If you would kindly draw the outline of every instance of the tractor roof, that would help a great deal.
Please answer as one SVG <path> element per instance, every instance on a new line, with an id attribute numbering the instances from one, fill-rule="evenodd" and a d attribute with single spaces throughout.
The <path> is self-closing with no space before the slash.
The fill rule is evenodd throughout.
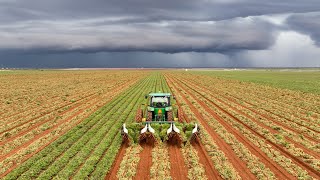
<path id="1" fill-rule="evenodd" d="M 149 96 L 171 96 L 171 94 L 169 93 L 150 93 Z"/>

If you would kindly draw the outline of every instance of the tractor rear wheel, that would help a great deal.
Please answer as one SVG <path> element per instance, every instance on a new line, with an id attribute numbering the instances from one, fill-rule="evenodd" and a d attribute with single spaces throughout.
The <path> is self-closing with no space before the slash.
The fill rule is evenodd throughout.
<path id="1" fill-rule="evenodd" d="M 135 118 L 136 122 L 141 122 L 143 117 L 143 114 L 142 109 L 138 109 L 136 113 L 136 114 Z"/>
<path id="2" fill-rule="evenodd" d="M 147 116 L 147 121 L 152 121 L 152 111 L 148 111 Z"/>
<path id="3" fill-rule="evenodd" d="M 172 111 L 168 111 L 167 114 L 167 121 L 173 121 L 173 112 Z"/>

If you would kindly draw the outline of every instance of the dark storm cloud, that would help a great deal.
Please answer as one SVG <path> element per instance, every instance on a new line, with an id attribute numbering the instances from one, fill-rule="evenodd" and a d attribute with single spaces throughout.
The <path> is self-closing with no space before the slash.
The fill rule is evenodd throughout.
<path id="1" fill-rule="evenodd" d="M 125 68 L 129 67 L 134 68 L 165 68 L 176 67 L 174 68 L 183 67 L 187 68 L 194 67 L 233 67 L 234 63 L 226 56 L 222 54 L 212 53 L 190 53 L 192 52 L 171 54 L 152 52 L 129 52 L 125 53 L 119 52 L 102 52 L 98 53 L 85 54 L 81 53 L 49 54 L 24 54 L 22 59 L 19 54 L 0 54 L 0 68 L 10 67 L 11 68 L 96 68 L 100 67 L 111 68 Z"/>
<path id="2" fill-rule="evenodd" d="M 316 13 L 297 14 L 290 16 L 287 20 L 287 22 L 291 29 L 295 30 L 304 34 L 306 34 L 310 36 L 315 42 L 316 46 L 320 46 L 320 13 L 318 12 Z"/>
<path id="3" fill-rule="evenodd" d="M 300 38 L 300 34 L 309 35 L 319 46 L 319 20 L 320 5 L 319 0 L 271 0 L 267 1 L 249 0 L 164 0 L 160 1 L 140 0 L 6 0 L 0 0 L 0 63 L 5 62 L 4 64 L 34 65 L 43 66 L 66 66 L 71 67 L 97 65 L 105 65 L 104 60 L 109 67 L 113 65 L 123 66 L 119 62 L 135 67 L 145 64 L 151 60 L 150 66 L 157 65 L 153 59 L 166 59 L 166 63 L 175 62 L 181 62 L 180 66 L 186 64 L 200 67 L 204 65 L 213 66 L 219 65 L 228 66 L 249 66 L 251 61 L 238 58 L 239 57 L 254 58 L 258 59 L 266 53 L 283 52 L 274 46 L 282 48 L 291 47 L 286 38 L 282 38 L 278 43 L 279 35 L 285 31 L 296 31 L 301 33 L 288 36 L 292 38 Z M 219 58 L 223 60 L 211 62 L 210 58 Z M 310 47 L 315 54 L 320 49 Z M 278 59 L 285 57 L 280 53 Z M 178 64 L 170 63 L 174 67 Z M 112 58 L 116 60 L 112 64 Z M 246 56 L 242 55 L 251 52 Z"/>
<path id="4" fill-rule="evenodd" d="M 276 26 L 260 18 L 250 17 L 247 18 L 237 18 L 221 21 L 204 21 L 200 22 L 178 21 L 164 21 L 157 23 L 111 24 L 105 25 L 93 26 L 87 25 L 96 22 L 80 21 L 62 21 L 58 22 L 42 21 L 38 23 L 28 22 L 17 23 L 0 28 L 0 40 L 0 48 L 4 50 L 11 50 L 37 52 L 72 52 L 76 51 L 85 53 L 107 51 L 116 51 L 120 52 L 131 51 L 162 52 L 170 53 L 195 51 L 196 52 L 219 52 L 234 51 L 246 49 L 254 50 L 265 49 L 274 43 Z"/>
<path id="5" fill-rule="evenodd" d="M 35 17 L 47 19 L 49 17 L 56 19 L 90 18 L 103 16 L 114 17 L 124 16 L 131 17 L 144 17 L 150 21 L 161 20 L 184 20 L 188 21 L 193 20 L 222 20 L 237 17 L 243 17 L 279 13 L 292 13 L 316 11 L 320 10 L 320 4 L 318 0 L 284 0 L 280 1 L 276 0 L 263 1 L 251 0 L 171 0 L 154 1 L 144 0 L 86 0 L 15 0 L 2 0 L 0 2 L 1 12 L 5 11 L 7 16 L 11 16 L 11 19 L 17 18 L 17 20 L 21 20 L 22 16 L 18 12 L 27 15 L 24 19 L 31 19 Z"/>
<path id="6" fill-rule="evenodd" d="M 122 1 L 116 0 L 79 0 L 75 1 L 67 0 L 0 0 L 0 50 L 16 52 L 37 52 L 41 53 L 76 52 L 90 53 L 95 52 L 115 52 L 137 51 L 175 53 L 180 52 L 226 52 L 244 50 L 259 50 L 269 48 L 274 43 L 279 26 L 269 22 L 262 16 L 256 16 L 265 14 L 280 13 L 307 12 L 320 9 L 320 4 L 315 0 L 300 1 L 296 0 L 284 0 L 280 2 L 273 0 L 264 2 L 251 0 L 201 0 L 197 1 L 191 0 L 166 0 L 160 1 L 138 0 L 126 0 Z"/>

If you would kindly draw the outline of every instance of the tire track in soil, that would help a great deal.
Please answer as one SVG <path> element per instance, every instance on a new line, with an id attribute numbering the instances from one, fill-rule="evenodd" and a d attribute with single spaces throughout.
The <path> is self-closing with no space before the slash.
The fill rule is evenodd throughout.
<path id="1" fill-rule="evenodd" d="M 188 168 L 185 166 L 184 159 L 182 153 L 180 149 L 181 148 L 176 145 L 174 145 L 168 144 L 168 149 L 170 161 L 170 173 L 171 177 L 175 180 L 182 180 L 187 179 L 188 172 Z"/>
<path id="2" fill-rule="evenodd" d="M 142 146 L 143 150 L 140 153 L 140 161 L 139 161 L 135 177 L 132 179 L 137 180 L 146 180 L 150 179 L 150 169 L 152 165 L 152 146 L 146 144 L 142 144 Z"/>
<path id="3" fill-rule="evenodd" d="M 109 173 L 106 175 L 104 179 L 107 180 L 117 180 L 117 173 L 120 167 L 120 165 L 122 161 L 126 151 L 127 146 L 128 147 L 126 144 L 122 144 L 120 149 L 117 155 L 113 164 L 110 169 Z"/>
<path id="4" fill-rule="evenodd" d="M 188 101 L 182 92 L 181 96 L 195 115 L 196 117 L 201 123 L 209 134 L 215 141 L 217 145 L 225 154 L 230 162 L 239 174 L 243 179 L 256 179 L 255 175 L 253 175 L 251 171 L 247 168 L 246 163 L 239 158 L 232 149 L 232 147 L 226 143 L 223 139 L 221 139 L 219 135 L 214 131 L 212 129 L 203 119 L 205 119 L 203 117 L 197 109 L 191 104 L 189 100 Z M 177 87 L 170 78 L 168 78 L 169 84 L 170 84 L 176 89 L 178 88 Z M 203 162 L 203 166 L 205 167 L 209 166 L 205 163 L 209 161 L 213 162 L 211 161 L 213 160 L 209 159 Z M 202 149 L 201 151 L 198 151 L 198 154 L 201 154 Z M 202 157 L 207 156 L 209 154 L 205 153 L 207 155 L 203 155 Z M 218 173 L 213 173 L 215 174 L 220 173 L 216 171 Z M 212 176 L 208 176 L 208 178 L 210 177 Z M 198 149 L 200 148 L 195 147 Z"/>
<path id="5" fill-rule="evenodd" d="M 236 139 L 248 148 L 250 152 L 260 159 L 260 161 L 270 168 L 270 169 L 278 178 L 283 179 L 294 179 L 295 177 L 287 172 L 287 171 L 275 162 L 268 157 L 257 147 L 240 133 L 239 132 L 234 130 L 232 126 L 227 123 L 219 116 L 207 106 L 204 102 L 200 101 L 191 93 L 181 86 L 178 86 L 182 89 L 189 95 L 195 99 L 204 109 L 206 111 L 216 119 L 219 123 L 225 127 L 225 129 L 235 136 Z M 183 93 L 180 93 L 181 97 L 185 100 L 192 111 L 193 112 L 195 113 L 202 124 L 207 130 L 208 132 L 214 139 L 219 140 L 220 138 L 219 136 L 215 136 L 214 134 L 214 130 L 209 126 L 207 122 L 204 121 L 201 114 L 200 113 L 192 103 L 187 99 Z M 240 177 L 245 177 L 244 172 L 249 170 L 246 166 L 246 164 L 245 167 L 238 167 L 246 163 L 241 160 L 238 162 L 232 162 L 233 161 L 239 157 L 233 155 L 229 159 L 232 163 L 239 173 Z M 223 152 L 228 154 L 226 155 L 229 156 L 228 153 L 234 154 L 233 150 L 230 152 L 226 150 L 223 150 Z M 227 148 L 223 146 L 217 145 L 221 148 Z M 223 142 L 225 143 L 226 142 L 222 140 L 222 144 Z"/>
<path id="6" fill-rule="evenodd" d="M 216 104 L 210 99 L 204 96 L 200 93 L 198 91 L 194 90 L 197 93 L 205 99 L 211 104 L 216 107 L 224 113 L 226 114 L 236 121 L 241 124 L 252 133 L 261 138 L 265 140 L 268 144 L 272 146 L 279 151 L 282 152 L 283 155 L 292 160 L 298 165 L 307 171 L 309 174 L 310 175 L 317 178 L 320 178 L 320 172 L 319 172 L 311 167 L 310 165 L 304 162 L 298 158 L 288 152 L 278 145 L 265 138 L 264 136 L 259 133 L 255 131 L 249 126 L 241 121 L 237 118 Z M 219 116 L 210 108 L 203 102 L 201 100 L 201 102 L 192 94 L 184 88 L 180 86 L 181 88 L 191 96 L 203 107 L 212 115 L 218 119 L 220 119 L 220 123 L 223 123 L 224 125 L 223 119 Z M 231 128 L 233 127 L 228 124 L 225 125 L 230 126 L 230 127 L 226 129 L 233 129 Z M 243 134 L 239 134 L 240 136 Z M 250 141 L 247 143 L 251 143 Z"/>

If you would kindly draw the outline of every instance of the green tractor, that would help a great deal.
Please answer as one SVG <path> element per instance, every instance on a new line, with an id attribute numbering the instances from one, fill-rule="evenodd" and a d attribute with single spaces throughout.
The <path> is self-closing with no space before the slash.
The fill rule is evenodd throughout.
<path id="1" fill-rule="evenodd" d="M 138 143 L 154 144 L 162 141 L 163 142 L 165 141 L 172 144 L 179 144 L 184 143 L 198 139 L 199 130 L 199 126 L 195 123 L 185 123 L 182 117 L 182 112 L 177 108 L 173 102 L 175 102 L 175 98 L 169 93 L 151 93 L 145 96 L 147 100 L 146 104 L 142 104 L 141 108 L 138 109 L 136 115 L 135 120 L 136 122 L 127 125 L 123 124 L 121 131 L 123 137 L 123 141 L 127 143 L 133 142 Z"/>

